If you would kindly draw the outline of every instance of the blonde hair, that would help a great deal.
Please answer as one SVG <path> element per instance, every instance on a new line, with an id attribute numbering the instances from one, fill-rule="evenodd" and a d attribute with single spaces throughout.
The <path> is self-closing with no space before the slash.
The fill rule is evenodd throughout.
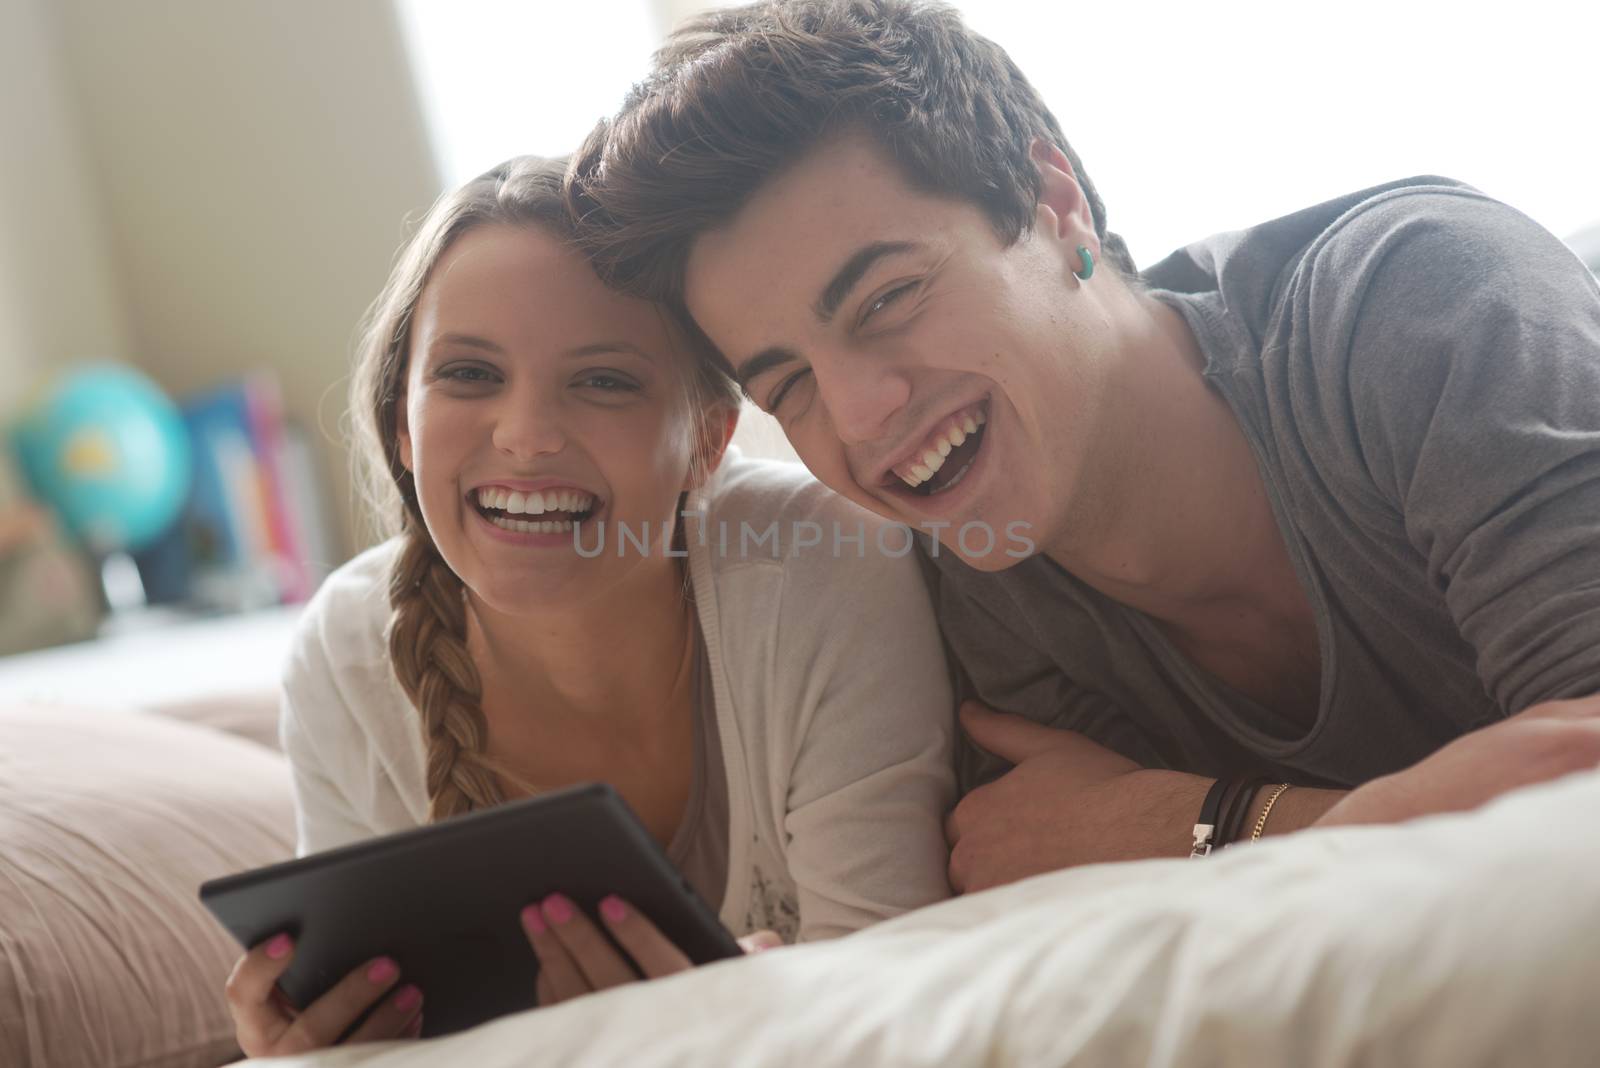
<path id="1" fill-rule="evenodd" d="M 397 679 L 420 716 L 427 750 L 425 774 L 430 820 L 435 821 L 505 801 L 504 781 L 527 785 L 487 755 L 488 727 L 481 705 L 481 677 L 467 646 L 467 609 L 464 585 L 441 556 L 424 522 L 412 475 L 401 462 L 397 418 L 406 378 L 413 312 L 435 265 L 456 240 L 473 228 L 493 224 L 534 227 L 569 242 L 576 231 L 563 194 L 564 161 L 518 156 L 440 198 L 402 249 L 388 281 L 364 319 L 352 378 L 350 399 L 357 483 L 383 537 L 398 536 L 404 541 L 391 571 L 388 593 L 392 613 L 388 636 L 389 653 Z M 693 413 L 738 404 L 737 386 L 708 359 L 695 359 L 685 384 Z M 704 470 L 706 450 L 693 449 L 695 472 Z"/>

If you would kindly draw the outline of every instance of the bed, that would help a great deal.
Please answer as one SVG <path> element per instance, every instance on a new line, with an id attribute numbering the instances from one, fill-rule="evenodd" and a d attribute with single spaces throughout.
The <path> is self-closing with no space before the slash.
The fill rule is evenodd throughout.
<path id="1" fill-rule="evenodd" d="M 928 909 L 837 942 L 787 949 L 496 1021 L 460 1035 L 425 1042 L 346 1049 L 280 1062 L 286 1068 L 418 1068 L 425 1065 L 629 1065 L 641 1068 L 703 1064 L 849 1066 L 1152 1065 L 1398 1066 L 1593 1065 L 1600 1062 L 1600 776 L 1590 773 L 1515 794 L 1474 815 L 1430 819 L 1408 827 L 1319 831 L 1197 862 L 1174 860 L 1088 868 L 1047 876 Z"/>
<path id="2" fill-rule="evenodd" d="M 1199 861 L 1177 860 L 1077 869 L 950 902 L 835 942 L 782 950 L 511 1017 L 441 1040 L 340 1049 L 274 1063 L 290 1068 L 557 1065 L 1210 1065 L 1592 1065 L 1600 1061 L 1600 770 L 1513 794 L 1479 812 L 1393 827 L 1312 832 Z M 9 1068 L 206 1068 L 238 1057 L 219 990 L 236 950 L 193 899 L 203 878 L 285 857 L 293 846 L 287 771 L 271 740 L 273 650 L 287 640 L 287 623 L 241 638 L 249 663 L 218 672 L 200 664 L 214 635 L 191 635 L 189 682 L 227 691 L 209 698 L 164 676 L 155 701 L 117 683 L 128 671 L 81 649 L 72 672 L 102 695 L 97 701 L 0 682 L 0 1063 Z"/>

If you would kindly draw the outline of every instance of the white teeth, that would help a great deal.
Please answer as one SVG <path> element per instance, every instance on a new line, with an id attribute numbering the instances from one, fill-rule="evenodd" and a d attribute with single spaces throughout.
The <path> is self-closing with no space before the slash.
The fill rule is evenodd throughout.
<path id="1" fill-rule="evenodd" d="M 588 494 L 570 490 L 539 492 L 508 491 L 494 487 L 485 487 L 478 491 L 477 499 L 481 507 L 496 509 L 513 514 L 540 515 L 546 512 L 560 512 L 577 513 L 592 511 L 595 504 L 595 498 Z"/>
<path id="2" fill-rule="evenodd" d="M 911 463 L 910 474 L 895 472 L 909 488 L 916 488 L 940 471 L 953 449 L 960 447 L 986 420 L 981 409 L 972 414 L 964 416 L 938 439 L 933 447 L 925 451 L 919 461 Z M 957 479 L 950 481 L 952 486 L 962 476 L 958 474 Z"/>
<path id="3" fill-rule="evenodd" d="M 981 408 L 975 414 L 975 422 L 979 425 L 983 425 L 986 421 L 986 414 Z"/>
<path id="4" fill-rule="evenodd" d="M 533 522 L 497 516 L 490 519 L 494 525 L 509 531 L 528 534 L 553 534 L 570 533 L 575 525 L 573 521 L 543 521 Z"/>

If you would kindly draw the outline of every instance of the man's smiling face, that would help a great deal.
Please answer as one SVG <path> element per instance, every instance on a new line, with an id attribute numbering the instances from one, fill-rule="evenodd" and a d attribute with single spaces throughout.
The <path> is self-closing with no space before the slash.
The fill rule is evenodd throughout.
<path id="1" fill-rule="evenodd" d="M 1034 230 L 1007 247 L 978 205 L 914 190 L 884 152 L 863 135 L 829 141 L 765 184 L 726 225 L 696 239 L 686 266 L 685 292 L 689 312 L 731 362 L 753 401 L 778 418 L 794 448 L 814 474 L 837 492 L 878 513 L 925 529 L 944 522 L 940 540 L 980 569 L 995 570 L 1017 562 L 1005 553 L 1008 523 L 1028 522 L 1027 536 L 1045 545 L 1073 518 L 1074 498 L 1097 433 L 1114 337 L 1099 278 L 1087 285 L 1073 278 L 1079 244 L 1098 249 L 1091 222 L 1070 175 L 1048 170 Z M 975 533 L 962 553 L 956 534 L 971 521 L 991 527 L 998 549 L 977 554 L 985 539 Z"/>

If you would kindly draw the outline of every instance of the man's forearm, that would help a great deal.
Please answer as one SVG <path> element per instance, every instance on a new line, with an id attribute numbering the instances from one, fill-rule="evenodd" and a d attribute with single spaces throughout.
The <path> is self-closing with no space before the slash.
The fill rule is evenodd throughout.
<path id="1" fill-rule="evenodd" d="M 1131 841 L 1125 849 L 1113 851 L 1115 859 L 1130 859 L 1135 856 L 1187 856 L 1192 845 L 1192 835 L 1204 798 L 1215 779 L 1181 772 L 1152 770 L 1133 773 L 1157 779 L 1150 816 L 1160 821 L 1159 837 L 1150 843 L 1157 848 L 1151 853 L 1144 853 Z M 1345 796 L 1348 791 L 1296 786 L 1280 794 L 1272 808 L 1262 835 L 1273 836 L 1304 829 L 1312 825 Z M 1247 841 L 1276 787 L 1259 789 L 1252 801 L 1242 837 Z"/>
<path id="2" fill-rule="evenodd" d="M 1272 806 L 1270 814 L 1263 831 L 1263 836 L 1275 836 L 1301 830 L 1313 825 L 1349 792 L 1345 790 L 1292 786 L 1279 796 Z M 1268 787 L 1257 792 L 1246 825 L 1245 838 L 1249 837 L 1272 795 L 1275 787 Z"/>
<path id="3" fill-rule="evenodd" d="M 1167 777 L 1165 800 L 1174 807 L 1165 814 L 1162 836 L 1163 846 L 1160 856 L 1186 856 L 1192 844 L 1192 832 L 1205 795 L 1215 780 L 1185 773 L 1161 771 L 1148 773 Z M 1291 786 L 1273 804 L 1262 836 L 1276 836 L 1304 829 L 1313 825 L 1349 792 L 1344 790 Z M 1258 790 L 1252 801 L 1241 838 L 1247 842 L 1276 787 L 1270 786 Z"/>

